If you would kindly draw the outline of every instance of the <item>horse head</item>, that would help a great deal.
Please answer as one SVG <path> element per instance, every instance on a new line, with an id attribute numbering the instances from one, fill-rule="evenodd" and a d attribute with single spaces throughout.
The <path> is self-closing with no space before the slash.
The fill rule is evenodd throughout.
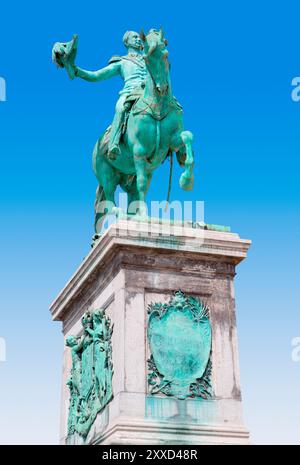
<path id="1" fill-rule="evenodd" d="M 143 42 L 144 50 L 144 57 L 146 64 L 148 70 L 153 82 L 155 91 L 160 95 L 167 95 L 169 91 L 169 72 L 168 51 L 166 48 L 167 42 L 164 36 L 162 28 L 159 31 L 155 29 L 151 29 L 146 36 L 142 30 L 140 35 Z"/>

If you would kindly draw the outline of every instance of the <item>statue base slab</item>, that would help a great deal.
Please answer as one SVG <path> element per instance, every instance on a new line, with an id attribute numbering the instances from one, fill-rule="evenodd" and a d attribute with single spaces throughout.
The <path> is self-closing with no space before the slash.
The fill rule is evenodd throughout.
<path id="1" fill-rule="evenodd" d="M 66 347 L 64 353 L 63 369 L 60 443 L 65 444 L 152 444 L 184 444 L 188 445 L 209 444 L 249 444 L 249 433 L 243 424 L 239 374 L 234 291 L 235 268 L 246 256 L 251 241 L 240 239 L 238 234 L 210 229 L 173 225 L 121 220 L 110 226 L 97 242 L 70 280 L 52 304 L 50 309 L 54 320 L 62 321 L 64 337 L 82 334 L 81 319 L 85 311 L 100 308 L 104 309 L 114 325 L 112 337 L 112 358 L 114 374 L 112 380 L 113 398 L 97 417 L 84 441 L 78 434 L 68 435 L 69 388 L 66 384 L 70 374 L 72 363 L 70 349 Z M 147 380 L 147 361 L 150 356 L 147 334 L 147 308 L 151 302 L 166 302 L 178 290 L 204 301 L 209 306 L 212 331 L 211 373 L 212 397 L 208 399 L 195 398 L 179 399 L 161 394 L 152 395 Z"/>

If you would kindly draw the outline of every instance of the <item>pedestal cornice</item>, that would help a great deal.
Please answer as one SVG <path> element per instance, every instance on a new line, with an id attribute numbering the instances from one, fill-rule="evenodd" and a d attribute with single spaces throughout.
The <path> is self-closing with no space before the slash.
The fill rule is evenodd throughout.
<path id="1" fill-rule="evenodd" d="M 79 297 L 86 287 L 91 283 L 101 270 L 101 277 L 104 286 L 121 268 L 134 269 L 144 268 L 170 271 L 175 263 L 174 269 L 180 269 L 180 273 L 211 278 L 215 276 L 227 274 L 233 276 L 235 266 L 245 258 L 251 241 L 242 239 L 236 233 L 196 229 L 189 227 L 172 227 L 165 225 L 153 224 L 149 232 L 149 224 L 131 221 L 120 221 L 110 226 L 85 258 L 71 278 L 50 306 L 53 319 L 61 321 L 72 302 Z M 156 249 L 156 254 L 151 254 L 152 249 Z M 209 266 L 213 260 L 214 266 Z"/>

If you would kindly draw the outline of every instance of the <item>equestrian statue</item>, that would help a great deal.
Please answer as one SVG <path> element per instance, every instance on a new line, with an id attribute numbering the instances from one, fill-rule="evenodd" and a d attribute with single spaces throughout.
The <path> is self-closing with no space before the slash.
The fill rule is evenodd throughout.
<path id="1" fill-rule="evenodd" d="M 139 220 L 147 218 L 147 207 L 145 201 L 154 170 L 170 157 L 170 173 L 168 199 L 169 200 L 173 156 L 175 152 L 178 163 L 185 169 L 180 178 L 180 187 L 185 190 L 192 190 L 194 179 L 193 173 L 194 159 L 192 144 L 193 136 L 191 132 L 184 130 L 182 107 L 173 95 L 170 77 L 170 64 L 168 58 L 167 41 L 162 30 L 151 29 L 147 34 L 128 31 L 123 35 L 123 41 L 128 53 L 123 56 L 113 56 L 107 66 L 96 71 L 86 71 L 75 64 L 78 40 L 77 34 L 70 42 L 54 44 L 51 57 L 58 67 L 65 68 L 70 78 L 80 78 L 94 83 L 118 75 L 124 80 L 124 86 L 119 95 L 112 123 L 96 143 L 93 153 L 93 169 L 98 181 L 95 204 L 95 230 L 94 241 L 100 237 L 104 217 L 108 214 L 120 215 L 125 214 L 115 205 L 115 191 L 119 185 L 128 195 L 128 214 Z"/>

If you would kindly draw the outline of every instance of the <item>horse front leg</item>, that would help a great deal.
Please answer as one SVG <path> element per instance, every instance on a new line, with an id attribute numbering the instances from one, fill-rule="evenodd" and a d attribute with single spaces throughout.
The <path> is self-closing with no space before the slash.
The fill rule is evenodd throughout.
<path id="1" fill-rule="evenodd" d="M 183 146 L 185 150 L 185 155 L 184 165 L 185 169 L 180 178 L 180 187 L 185 190 L 192 190 L 194 183 L 194 176 L 193 172 L 194 164 L 194 157 L 192 145 L 193 138 L 193 134 L 189 131 L 181 131 L 175 138 L 172 145 L 175 147 L 175 151 L 180 150 Z"/>
<path id="2" fill-rule="evenodd" d="M 134 151 L 134 160 L 136 171 L 137 181 L 136 179 L 136 184 L 138 195 L 138 216 L 142 219 L 147 217 L 146 195 L 148 191 L 152 177 L 152 173 L 147 173 L 147 164 L 146 155 L 143 150 L 136 147 Z"/>

